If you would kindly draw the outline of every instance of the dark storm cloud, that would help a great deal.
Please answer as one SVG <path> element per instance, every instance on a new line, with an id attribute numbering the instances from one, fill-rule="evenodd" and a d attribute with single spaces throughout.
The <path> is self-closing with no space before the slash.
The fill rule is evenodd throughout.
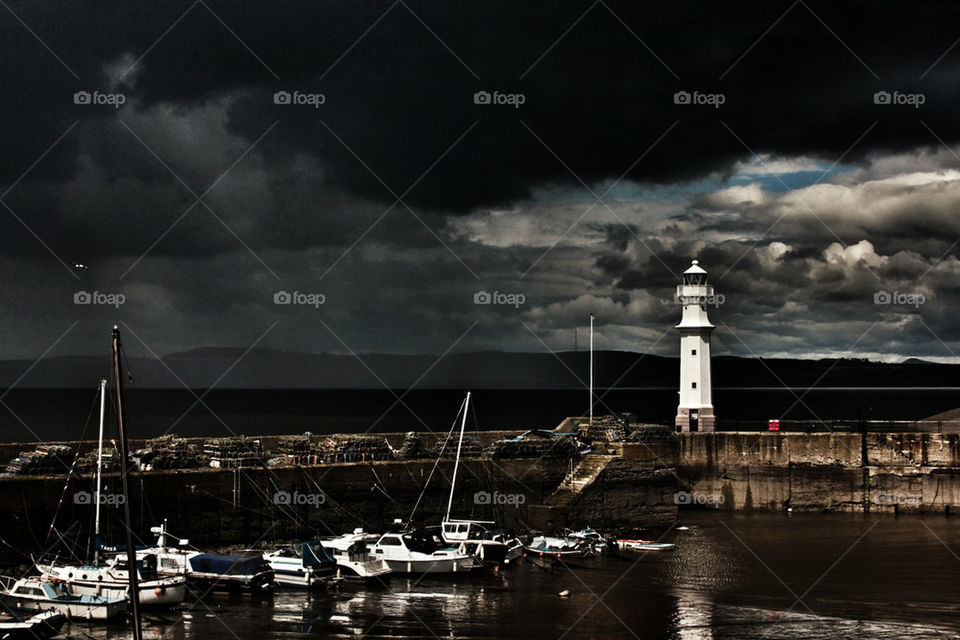
<path id="1" fill-rule="evenodd" d="M 850 345 L 878 317 L 884 321 L 861 343 L 868 353 L 929 353 L 937 349 L 920 318 L 943 339 L 960 338 L 948 310 L 957 300 L 958 262 L 940 259 L 959 233 L 957 159 L 940 144 L 958 142 L 959 49 L 953 49 L 960 8 L 945 2 L 914 6 L 814 2 L 793 4 L 486 2 L 294 2 L 248 5 L 213 1 L 202 3 L 10 3 L 43 44 L 8 11 L 0 13 L 3 144 L 0 148 L 2 199 L 19 218 L 0 212 L 0 248 L 11 264 L 2 278 L 4 307 L 24 310 L 9 320 L 8 351 L 39 355 L 78 313 L 82 321 L 63 348 L 86 352 L 116 312 L 71 305 L 76 286 L 128 294 L 124 315 L 160 353 L 211 343 L 247 346 L 263 329 L 281 321 L 267 342 L 288 350 L 344 350 L 316 321 L 322 317 L 357 351 L 444 351 L 475 321 L 482 321 L 459 345 L 466 348 L 540 349 L 519 318 L 553 346 L 569 347 L 574 328 L 596 311 L 606 347 L 675 351 L 661 336 L 677 319 L 672 296 L 679 274 L 698 256 L 728 300 L 716 314 L 738 334 L 718 332 L 721 351 L 815 354 Z M 844 170 L 792 195 L 767 174 L 743 172 L 754 151 L 771 163 L 812 159 Z M 921 309 L 875 308 L 872 295 L 881 287 L 926 293 L 931 302 Z M 272 296 L 280 288 L 328 294 L 322 310 L 277 309 Z M 524 307 L 478 307 L 472 300 L 478 290 L 524 293 Z M 73 103 L 74 91 L 123 92 L 123 108 Z M 923 94 L 921 107 L 873 104 L 876 91 Z M 520 107 L 474 104 L 477 91 L 524 94 Z M 324 94 L 322 106 L 274 104 L 276 91 Z M 675 93 L 723 94 L 723 105 L 675 104 Z M 76 283 L 49 254 L 66 261 L 100 261 Z M 599 205 L 579 180 L 599 195 L 623 177 Z"/>
<path id="2" fill-rule="evenodd" d="M 919 80 L 952 43 L 960 9 L 946 2 L 880 10 L 872 3 L 809 3 L 833 34 L 801 3 L 756 43 L 787 7 L 762 3 L 719 7 L 709 3 L 611 3 L 595 5 L 568 35 L 559 38 L 590 5 L 585 3 L 423 2 L 394 6 L 378 23 L 389 3 L 288 3 L 262 6 L 212 2 L 208 6 L 179 3 L 120 5 L 101 3 L 24 4 L 13 7 L 80 78 L 76 80 L 10 15 L 1 28 L 7 59 L 0 80 L 17 98 L 3 103 L 6 132 L 2 170 L 7 181 L 17 177 L 74 118 L 87 128 L 114 113 L 79 107 L 69 100 L 74 90 L 106 88 L 103 68 L 125 54 L 134 60 L 156 44 L 117 86 L 145 109 L 164 102 L 185 108 L 233 94 L 227 127 L 247 142 L 256 139 L 274 119 L 281 122 L 259 148 L 270 168 L 284 166 L 299 152 L 319 160 L 331 184 L 363 198 L 391 203 L 394 197 L 328 130 L 324 122 L 397 194 L 403 193 L 476 121 L 480 122 L 406 197 L 415 206 L 452 212 L 505 203 L 527 196 L 534 185 L 576 182 L 521 121 L 588 183 L 622 175 L 675 120 L 681 123 L 627 174 L 636 181 L 673 182 L 725 170 L 748 154 L 737 137 L 756 151 L 839 158 L 876 119 L 882 122 L 845 157 L 852 162 L 870 153 L 937 144 L 917 114 L 945 141 L 957 140 L 955 62 L 951 54 Z M 77 138 L 71 134 L 28 178 L 62 180 L 77 170 Z M 105 140 L 92 160 L 114 172 L 134 173 L 153 158 L 128 161 Z M 272 104 L 273 91 L 324 92 L 327 102 L 319 109 Z M 923 109 L 872 104 L 874 91 L 925 92 Z M 474 91 L 523 92 L 527 101 L 519 108 L 473 104 Z M 724 93 L 722 107 L 673 104 L 674 92 Z M 183 15 L 164 38 L 156 40 Z"/>

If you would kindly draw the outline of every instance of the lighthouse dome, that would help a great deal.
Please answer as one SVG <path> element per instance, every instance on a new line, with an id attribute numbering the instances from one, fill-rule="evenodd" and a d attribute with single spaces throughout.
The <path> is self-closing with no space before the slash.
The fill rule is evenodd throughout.
<path id="1" fill-rule="evenodd" d="M 691 267 L 686 270 L 683 274 L 705 274 L 707 273 L 703 268 L 699 266 L 699 260 L 692 260 Z"/>

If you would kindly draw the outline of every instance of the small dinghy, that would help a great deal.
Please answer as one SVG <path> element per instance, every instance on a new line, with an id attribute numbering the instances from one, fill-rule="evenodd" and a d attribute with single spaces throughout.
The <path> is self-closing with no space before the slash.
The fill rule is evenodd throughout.
<path id="1" fill-rule="evenodd" d="M 0 613 L 0 637 L 4 640 L 46 640 L 58 634 L 66 620 L 66 615 L 56 611 L 47 611 L 28 617 L 19 617 L 6 613 Z"/>
<path id="2" fill-rule="evenodd" d="M 527 554 L 538 557 L 560 559 L 584 557 L 590 551 L 590 547 L 579 540 L 567 537 L 545 536 L 536 536 L 523 548 Z"/>
<path id="3" fill-rule="evenodd" d="M 624 552 L 668 551 L 675 549 L 675 544 L 671 543 L 666 543 L 646 540 L 626 539 L 618 539 L 616 542 L 618 551 Z"/>

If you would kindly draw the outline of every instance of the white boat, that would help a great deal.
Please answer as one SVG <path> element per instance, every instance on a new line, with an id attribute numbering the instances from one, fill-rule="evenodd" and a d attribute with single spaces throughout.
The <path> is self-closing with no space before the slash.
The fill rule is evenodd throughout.
<path id="1" fill-rule="evenodd" d="M 263 558 L 273 571 L 275 582 L 280 586 L 309 588 L 328 583 L 335 575 L 338 564 L 331 549 L 327 549 L 327 542 L 311 541 L 284 546 L 272 552 L 262 554 Z"/>
<path id="2" fill-rule="evenodd" d="M 62 581 L 70 593 L 81 595 L 101 596 L 110 599 L 126 598 L 129 591 L 129 581 L 126 556 L 116 556 L 102 566 L 68 565 L 36 565 L 44 578 Z M 146 606 L 167 606 L 182 603 L 186 595 L 186 579 L 182 576 L 159 576 L 157 570 L 157 558 L 155 554 L 145 554 L 137 558 L 138 591 L 139 603 Z"/>
<path id="3" fill-rule="evenodd" d="M 8 613 L 0 613 L 0 637 L 4 640 L 46 640 L 58 634 L 66 619 L 65 615 L 56 611 L 48 611 L 28 617 L 22 616 L 13 616 Z"/>
<path id="4" fill-rule="evenodd" d="M 446 546 L 430 533 L 422 530 L 402 533 L 387 533 L 381 536 L 372 549 L 375 557 L 381 558 L 394 572 L 419 574 L 428 573 L 447 573 L 468 572 L 480 565 L 474 556 L 463 552 L 457 548 Z"/>
<path id="5" fill-rule="evenodd" d="M 617 539 L 616 542 L 618 550 L 630 552 L 662 551 L 673 550 L 676 544 L 670 543 L 665 543 L 647 540 L 625 539 Z"/>
<path id="6" fill-rule="evenodd" d="M 106 596 L 73 594 L 68 589 L 66 583 L 34 576 L 17 579 L 5 578 L 3 587 L 0 591 L 0 598 L 5 606 L 16 612 L 43 612 L 54 611 L 63 615 L 72 620 L 110 620 L 124 614 L 128 606 L 127 597 L 113 598 Z"/>
<path id="7" fill-rule="evenodd" d="M 337 572 L 340 577 L 350 580 L 371 580 L 383 577 L 391 573 L 392 569 L 383 559 L 372 554 L 367 544 L 367 535 L 361 527 L 351 533 L 336 537 L 322 539 L 324 547 L 329 551 L 336 561 L 337 565 Z"/>

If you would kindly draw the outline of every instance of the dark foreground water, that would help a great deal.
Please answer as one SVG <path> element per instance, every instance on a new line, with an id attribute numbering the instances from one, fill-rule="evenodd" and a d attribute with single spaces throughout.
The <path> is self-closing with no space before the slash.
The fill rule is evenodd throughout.
<path id="1" fill-rule="evenodd" d="M 960 638 L 960 523 L 956 519 L 813 514 L 745 516 L 716 513 L 682 514 L 688 529 L 667 535 L 678 545 L 676 551 L 628 559 L 610 556 L 545 570 L 526 561 L 498 576 L 459 576 L 454 579 L 393 577 L 386 588 L 345 587 L 336 592 L 278 592 L 272 599 L 206 598 L 179 612 L 150 613 L 145 637 L 200 640 L 262 638 L 436 638 L 495 639 L 627 638 L 706 639 L 816 638 L 893 639 Z M 124 638 L 130 635 L 121 625 L 108 628 L 76 623 L 65 631 L 75 637 Z M 570 597 L 557 595 L 567 589 Z"/>
<path id="2" fill-rule="evenodd" d="M 128 421 L 131 437 L 152 437 L 166 433 L 190 436 L 266 435 L 309 432 L 322 433 L 400 432 L 411 430 L 447 431 L 463 399 L 463 390 L 290 390 L 229 390 L 195 391 L 202 403 L 188 390 L 130 390 L 127 394 Z M 714 401 L 722 428 L 763 428 L 769 418 L 804 420 L 860 419 L 917 420 L 960 405 L 960 388 L 922 389 L 734 389 L 715 389 Z M 86 431 L 86 438 L 96 438 L 95 390 L 55 390 L 15 389 L 4 396 L 0 414 L 0 441 L 78 439 Z M 586 414 L 589 400 L 586 389 L 474 389 L 473 401 L 478 429 L 554 428 L 566 416 Z M 597 413 L 634 412 L 641 421 L 673 423 L 678 396 L 675 388 L 598 390 Z"/>

